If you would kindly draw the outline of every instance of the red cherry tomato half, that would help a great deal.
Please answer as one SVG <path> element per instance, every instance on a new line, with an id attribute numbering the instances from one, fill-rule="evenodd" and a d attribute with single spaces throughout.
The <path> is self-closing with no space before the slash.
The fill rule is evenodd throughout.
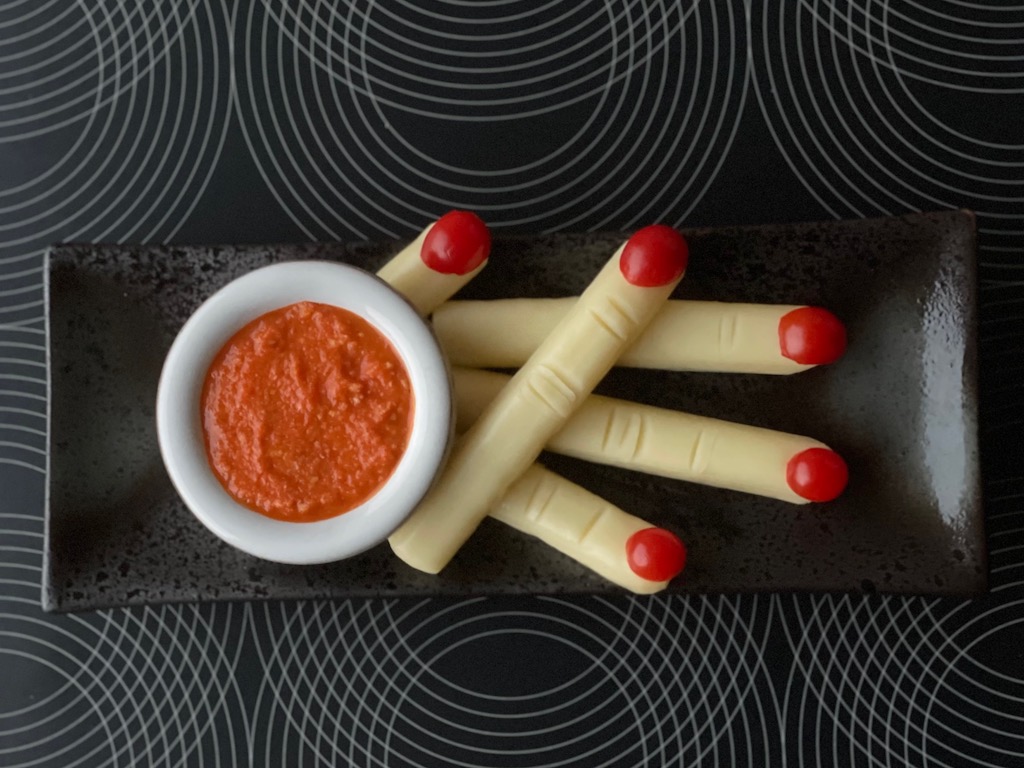
<path id="1" fill-rule="evenodd" d="M 623 276 L 630 284 L 642 287 L 655 287 L 667 285 L 680 277 L 685 271 L 688 261 L 688 245 L 682 235 L 673 228 L 663 225 L 652 225 L 639 230 L 630 237 L 620 257 L 620 269 Z"/>
<path id="2" fill-rule="evenodd" d="M 488 258 L 491 246 L 491 237 L 486 224 L 474 213 L 462 211 L 451 211 L 440 218 L 428 232 L 421 249 L 421 260 L 436 273 L 465 275 L 477 268 Z"/>
<path id="3" fill-rule="evenodd" d="M 781 354 L 801 364 L 818 365 L 833 363 L 844 354 L 847 344 L 846 329 L 840 320 L 828 310 L 816 307 L 801 307 L 791 311 L 781 318 L 779 324 L 779 338 Z"/>
<path id="4" fill-rule="evenodd" d="M 849 475 L 847 465 L 840 455 L 827 448 L 810 448 L 799 453 L 789 460 L 787 467 L 787 481 L 791 489 L 800 496 L 811 501 L 818 502 L 830 501 L 838 497 L 846 487 Z"/>
<path id="5" fill-rule="evenodd" d="M 683 571 L 687 557 L 687 552 L 684 544 L 676 535 L 665 529 L 652 527 L 635 532 L 626 542 L 627 561 L 631 570 L 641 578 L 652 581 L 668 581 Z"/>

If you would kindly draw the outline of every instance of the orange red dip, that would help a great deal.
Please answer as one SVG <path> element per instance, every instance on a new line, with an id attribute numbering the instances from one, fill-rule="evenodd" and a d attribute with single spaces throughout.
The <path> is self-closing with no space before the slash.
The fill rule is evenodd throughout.
<path id="1" fill-rule="evenodd" d="M 389 341 L 367 321 L 344 309 L 305 301 L 266 314 L 243 327 L 219 352 L 207 374 L 202 395 L 202 420 L 210 465 L 228 492 L 244 506 L 278 520 L 313 523 L 349 511 L 370 498 L 390 477 L 407 447 L 415 405 L 408 373 Z"/>

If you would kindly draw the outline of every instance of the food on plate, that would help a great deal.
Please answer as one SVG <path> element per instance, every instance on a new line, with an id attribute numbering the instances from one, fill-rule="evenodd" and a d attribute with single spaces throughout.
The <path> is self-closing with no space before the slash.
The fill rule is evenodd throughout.
<path id="1" fill-rule="evenodd" d="M 846 330 L 835 314 L 818 307 L 674 300 L 666 303 L 641 336 L 622 355 L 616 365 L 669 370 L 790 374 L 837 361 L 846 349 Z M 434 313 L 433 326 L 452 364 L 473 367 L 519 367 L 577 301 L 576 297 L 557 299 L 516 299 L 448 302 Z"/>
<path id="2" fill-rule="evenodd" d="M 536 537 L 612 582 L 635 593 L 648 594 L 660 591 L 683 570 L 686 559 L 686 548 L 674 533 L 657 528 L 537 464 L 533 464 L 508 489 L 489 513 L 492 517 L 520 531 Z"/>
<path id="3" fill-rule="evenodd" d="M 617 251 L 579 299 L 457 445 L 437 484 L 403 525 L 389 538 L 393 551 L 411 567 L 437 574 L 449 561 L 507 489 L 532 464 L 552 435 L 559 429 L 611 367 L 624 349 L 642 332 L 683 276 L 688 254 L 686 242 L 678 232 L 666 226 L 651 226 L 638 231 Z"/>
<path id="4" fill-rule="evenodd" d="M 219 352 L 206 374 L 201 401 L 201 416 L 209 463 L 225 489 L 244 506 L 272 518 L 294 522 L 311 522 L 326 519 L 351 510 L 370 498 L 392 474 L 408 446 L 415 404 L 408 372 L 396 351 L 382 333 L 362 317 L 339 307 L 302 301 L 264 314 L 238 331 Z"/>
<path id="5" fill-rule="evenodd" d="M 509 488 L 489 514 L 525 533 L 533 535 L 617 584 L 637 593 L 646 594 L 661 591 L 685 566 L 685 547 L 674 534 L 657 529 L 554 473 L 534 464 Z M 421 314 L 428 315 L 448 298 L 442 290 L 429 295 L 423 295 L 417 307 Z M 651 535 L 648 531 L 662 531 L 660 556 L 652 556 L 653 549 L 644 544 Z M 487 390 L 487 400 L 472 416 L 473 422 L 497 394 L 496 390 Z M 398 273 L 381 270 L 385 279 Z M 499 390 L 507 381 L 507 377 L 499 377 Z M 415 277 L 415 269 L 404 273 L 410 278 Z"/>
<path id="6" fill-rule="evenodd" d="M 409 300 L 421 315 L 427 315 L 467 283 L 486 266 L 491 244 L 490 232 L 484 222 L 471 212 L 451 211 L 427 227 L 411 242 L 378 271 L 377 275 Z"/>
<path id="7" fill-rule="evenodd" d="M 591 394 L 560 430 L 547 441 L 546 450 L 602 464 L 780 499 L 796 504 L 833 500 L 844 490 L 849 475 L 843 459 L 819 441 L 805 437 Z M 467 430 L 510 379 L 499 373 L 457 367 L 453 371 L 458 428 Z"/>

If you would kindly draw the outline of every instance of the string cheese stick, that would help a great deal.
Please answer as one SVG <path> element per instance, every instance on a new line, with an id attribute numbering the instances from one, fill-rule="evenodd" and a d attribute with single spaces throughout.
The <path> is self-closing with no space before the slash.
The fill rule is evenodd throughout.
<path id="1" fill-rule="evenodd" d="M 522 532 L 536 537 L 617 585 L 639 594 L 651 594 L 661 591 L 685 565 L 686 549 L 671 532 L 656 528 L 579 486 L 535 463 L 514 483 L 489 513 L 492 517 Z M 649 552 L 641 552 L 652 540 L 661 546 L 652 559 Z M 646 572 L 656 559 L 656 572 Z M 633 568 L 653 578 L 646 578 L 635 572 Z M 638 564 L 638 555 L 647 557 Z"/>
<path id="2" fill-rule="evenodd" d="M 454 448 L 451 459 L 433 489 L 401 527 L 388 539 L 397 556 L 413 567 L 431 574 L 441 571 L 505 491 L 536 459 L 543 447 L 611 367 L 620 353 L 644 328 L 681 279 L 686 264 L 687 248 L 682 236 L 668 227 L 654 226 L 636 232 L 599 273 L 585 293 Z"/>
<path id="3" fill-rule="evenodd" d="M 760 495 L 798 504 L 833 500 L 844 490 L 849 475 L 844 460 L 822 443 L 810 438 L 591 394 L 560 431 L 550 438 L 545 448 L 552 452 L 650 474 Z M 453 371 L 458 429 L 468 429 L 507 382 L 509 377 L 496 373 L 455 367 Z"/>
<path id="4" fill-rule="evenodd" d="M 636 342 L 620 357 L 617 366 L 674 370 L 775 374 L 790 374 L 836 361 L 846 349 L 845 326 L 831 313 L 821 308 L 791 305 L 771 305 L 678 300 L 667 303 Z M 519 367 L 577 301 L 575 297 L 560 299 L 521 299 L 450 302 L 436 312 L 432 320 L 439 340 L 452 364 L 473 367 Z"/>
<path id="5" fill-rule="evenodd" d="M 522 531 L 536 536 L 617 584 L 641 595 L 662 590 L 685 566 L 686 548 L 672 532 L 654 528 L 571 482 L 534 464 L 524 476 L 507 491 L 496 508 L 502 520 Z M 407 290 L 417 289 L 411 282 L 422 269 L 414 256 L 420 252 L 428 229 L 383 269 L 383 279 L 405 285 Z M 436 283 L 436 290 L 420 294 L 417 309 L 426 316 L 448 297 L 449 289 L 462 287 L 453 282 L 443 286 Z M 653 540 L 660 546 L 643 550 L 643 541 Z M 466 277 L 470 278 L 479 271 L 480 266 Z M 488 402 L 498 393 L 490 392 Z M 638 553 L 645 553 L 646 559 L 638 558 Z"/>
<path id="6" fill-rule="evenodd" d="M 564 554 L 591 568 L 613 583 L 639 594 L 650 594 L 664 589 L 686 564 L 686 547 L 671 531 L 652 527 L 642 520 L 608 503 L 576 484 L 535 464 L 509 488 L 492 514 L 528 535 L 536 536 Z M 443 288 L 428 296 L 422 295 L 418 308 L 422 314 L 428 314 L 447 297 Z M 416 266 L 417 262 L 408 255 L 400 254 L 391 264 Z M 383 278 L 401 281 L 400 270 L 391 268 Z M 653 551 L 644 550 L 642 544 L 652 539 L 659 545 Z M 487 401 L 493 400 L 498 391 L 488 392 Z M 410 247 L 410 254 L 416 255 L 417 247 L 415 242 Z M 641 561 L 636 555 L 646 551 L 646 558 Z M 403 272 L 415 277 L 416 268 Z M 421 248 L 426 232 L 417 239 Z"/>
<path id="7" fill-rule="evenodd" d="M 376 273 L 379 277 L 405 296 L 421 315 L 427 316 L 479 273 L 486 265 L 491 246 L 490 234 L 485 224 L 473 212 L 451 211 L 425 229 Z"/>

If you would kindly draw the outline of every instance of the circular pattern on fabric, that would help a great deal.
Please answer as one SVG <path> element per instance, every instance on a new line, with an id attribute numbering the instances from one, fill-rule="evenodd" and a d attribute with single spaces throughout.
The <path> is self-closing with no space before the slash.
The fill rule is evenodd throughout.
<path id="1" fill-rule="evenodd" d="M 765 761 L 774 715 L 772 702 L 759 700 L 756 687 L 764 672 L 760 655 L 773 610 L 758 598 L 661 600 L 542 599 L 396 602 L 377 612 L 364 603 L 320 604 L 269 608 L 255 613 L 254 635 L 259 641 L 265 681 L 258 697 L 255 722 L 257 760 L 271 765 L 288 755 L 294 765 L 336 764 L 410 766 L 445 764 L 550 766 L 559 765 L 657 765 L 677 759 L 757 764 Z M 552 658 L 561 659 L 556 672 L 549 663 Z M 286 721 L 288 729 L 269 727 Z"/>
<path id="2" fill-rule="evenodd" d="M 424 9 L 413 3 L 359 6 L 322 3 L 298 8 L 252 3 L 236 25 L 236 46 L 245 67 L 238 75 L 238 106 L 243 129 L 262 175 L 284 209 L 311 238 L 339 238 L 407 234 L 451 208 L 474 210 L 491 225 L 532 229 L 624 227 L 661 220 L 682 221 L 715 176 L 734 135 L 746 93 L 743 9 L 738 2 L 679 5 L 626 3 L 509 2 L 478 7 L 449 2 Z"/>
<path id="3" fill-rule="evenodd" d="M 989 584 L 992 592 L 1012 598 L 1024 597 L 1024 543 L 1021 543 L 1020 534 L 1024 529 L 1024 494 L 1016 492 L 1018 478 L 990 482 L 986 490 L 986 531 L 989 544 Z M 1011 423 L 1004 426 L 1012 430 L 1015 426 Z"/>
<path id="4" fill-rule="evenodd" d="M 38 616 L 38 574 L 35 581 L 4 579 L 6 594 L 0 601 L 3 642 L 0 646 L 0 663 L 5 669 L 5 695 L 0 717 L 0 737 L 6 766 L 50 765 L 94 767 L 191 763 L 214 753 L 229 760 L 228 765 L 245 764 L 246 745 L 239 715 L 243 711 L 233 675 L 240 644 L 232 608 L 176 607 L 66 617 L 58 620 Z M 36 592 L 33 598 L 14 595 Z"/>
<path id="5" fill-rule="evenodd" d="M 773 137 L 791 169 L 831 215 L 842 218 L 966 206 L 979 212 L 987 257 L 996 260 L 1024 245 L 1017 221 L 1024 201 L 1024 149 L 1017 117 L 1024 108 L 1024 58 L 1019 54 L 1024 37 L 1024 14 L 994 3 L 891 3 L 878 0 L 859 4 L 817 0 L 785 5 L 752 5 L 752 37 L 756 95 Z M 997 117 L 983 123 L 972 118 L 977 112 Z"/>
<path id="6" fill-rule="evenodd" d="M 162 241 L 172 237 L 200 200 L 223 144 L 230 107 L 227 20 L 225 9 L 217 4 L 186 0 L 125 4 L 108 1 L 86 4 L 15 4 L 2 17 L 4 27 L 18 31 L 0 40 L 0 59 L 6 63 L 0 85 L 0 161 L 5 169 L 0 187 L 0 250 L 16 250 L 24 260 L 26 251 L 60 240 L 125 240 Z"/>
<path id="7" fill-rule="evenodd" d="M 1023 601 L 951 603 L 941 601 L 823 596 L 809 599 L 793 598 L 783 601 L 785 626 L 794 659 L 784 706 L 784 723 L 802 749 L 792 756 L 798 765 L 1006 765 L 1007 756 L 1024 752 L 1021 705 L 1024 701 L 1024 677 L 1007 674 L 1000 658 L 1024 641 L 1024 621 L 1020 620 Z"/>

